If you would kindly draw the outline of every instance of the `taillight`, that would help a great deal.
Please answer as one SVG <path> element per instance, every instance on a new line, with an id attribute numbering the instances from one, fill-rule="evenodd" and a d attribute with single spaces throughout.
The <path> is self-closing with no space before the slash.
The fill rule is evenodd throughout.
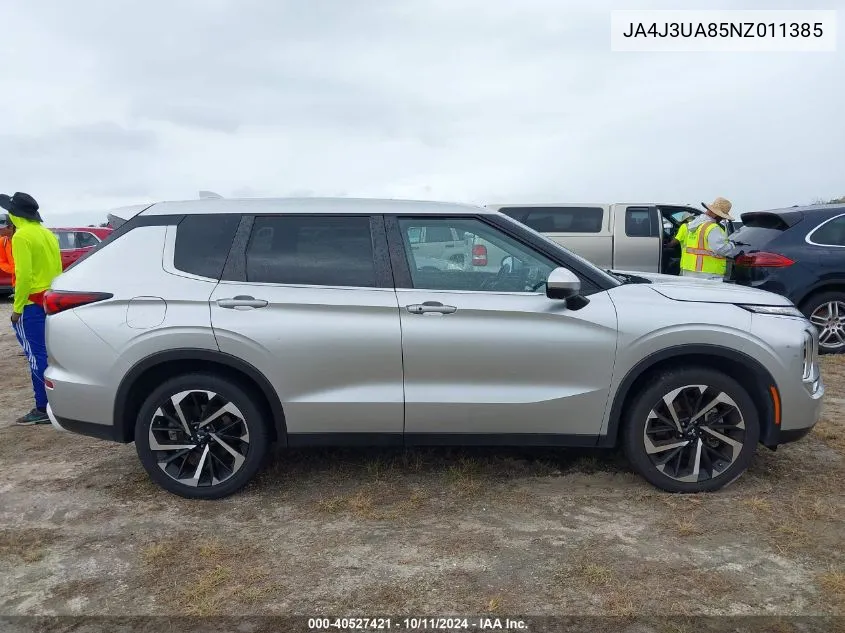
<path id="1" fill-rule="evenodd" d="M 757 252 L 755 253 L 745 254 L 738 256 L 735 260 L 736 266 L 749 267 L 765 267 L 778 268 L 791 266 L 795 263 L 792 259 L 776 253 L 766 252 Z"/>
<path id="2" fill-rule="evenodd" d="M 47 291 L 44 295 L 43 306 L 46 314 L 50 315 L 59 313 L 68 310 L 111 298 L 113 295 L 109 293 L 89 292 L 53 291 Z"/>
<path id="3" fill-rule="evenodd" d="M 472 247 L 472 266 L 486 266 L 488 263 L 488 255 L 486 246 L 478 244 Z"/>

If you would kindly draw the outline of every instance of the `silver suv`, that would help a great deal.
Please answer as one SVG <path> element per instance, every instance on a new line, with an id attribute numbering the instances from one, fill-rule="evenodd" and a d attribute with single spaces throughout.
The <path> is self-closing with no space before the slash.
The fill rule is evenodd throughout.
<path id="1" fill-rule="evenodd" d="M 788 300 L 774 294 L 720 283 L 609 275 L 536 232 L 495 211 L 453 204 L 342 199 L 208 200 L 154 204 L 133 216 L 92 252 L 60 276 L 45 299 L 50 366 L 46 374 L 52 424 L 63 429 L 120 442 L 135 442 L 140 460 L 153 480 L 169 491 L 186 497 L 219 498 L 239 490 L 258 472 L 273 442 L 285 445 L 501 445 L 606 447 L 623 446 L 634 468 L 651 483 L 667 491 L 692 492 L 715 490 L 736 479 L 748 466 L 759 442 L 770 448 L 803 437 L 818 420 L 822 397 L 815 330 Z M 451 249 L 427 252 L 419 263 L 413 247 L 421 228 L 477 237 L 504 252 L 500 268 L 431 264 L 431 258 L 452 258 Z"/>

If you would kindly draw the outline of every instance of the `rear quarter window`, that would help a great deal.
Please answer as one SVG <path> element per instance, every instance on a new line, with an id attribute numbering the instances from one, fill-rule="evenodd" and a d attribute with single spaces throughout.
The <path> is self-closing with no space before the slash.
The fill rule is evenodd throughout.
<path id="1" fill-rule="evenodd" d="M 212 279 L 219 279 L 234 238 L 235 233 L 241 218 L 240 214 L 200 214 L 187 216 L 178 225 L 175 243 L 174 268 L 180 271 Z"/>
<path id="2" fill-rule="evenodd" d="M 599 233 L 602 229 L 604 210 L 600 207 L 504 207 L 499 211 L 541 233 Z"/>

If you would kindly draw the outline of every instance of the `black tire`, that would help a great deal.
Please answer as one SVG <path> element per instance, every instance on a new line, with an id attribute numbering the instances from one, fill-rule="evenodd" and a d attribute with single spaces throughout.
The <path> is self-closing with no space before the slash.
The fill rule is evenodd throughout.
<path id="1" fill-rule="evenodd" d="M 634 398 L 623 417 L 624 446 L 625 452 L 633 468 L 653 485 L 665 491 L 677 493 L 693 493 L 715 491 L 733 482 L 748 468 L 754 456 L 760 433 L 758 409 L 745 389 L 730 376 L 708 368 L 691 367 L 671 370 L 654 376 Z M 722 470 L 713 466 L 707 478 L 696 481 L 681 481 L 661 471 L 647 452 L 645 435 L 646 427 L 651 411 L 663 405 L 663 398 L 677 389 L 693 385 L 703 385 L 725 394 L 735 403 L 744 424 L 744 434 L 738 425 L 729 431 L 742 438 L 740 449 L 734 449 L 720 443 L 722 450 L 739 451 L 732 462 L 715 460 L 717 465 L 730 464 Z M 706 445 L 698 451 L 707 454 L 700 463 L 706 467 L 705 458 L 712 467 L 715 450 Z M 690 433 L 699 433 L 700 440 L 714 442 L 713 436 L 701 430 L 690 429 Z M 699 440 L 693 439 L 689 449 L 693 450 Z M 731 420 L 738 420 L 737 414 L 730 412 Z M 676 455 L 688 449 L 672 449 Z M 669 451 L 658 453 L 661 459 L 668 455 Z M 695 391 L 680 392 L 679 397 L 684 396 Z M 702 400 L 710 397 L 709 391 L 702 395 Z M 679 433 L 676 441 L 686 441 Z M 666 445 L 674 441 L 670 438 L 666 438 Z M 670 471 L 672 461 L 664 467 Z M 688 453 L 677 457 L 680 462 Z M 729 432 L 719 428 L 726 436 Z M 654 420 L 652 424 L 664 424 Z"/>
<path id="2" fill-rule="evenodd" d="M 813 295 L 803 302 L 800 309 L 807 319 L 811 319 L 814 312 L 826 304 L 833 302 L 840 302 L 845 303 L 845 293 L 832 291 Z M 833 347 L 823 344 L 820 340 L 819 345 L 819 354 L 826 354 L 841 353 L 845 352 L 845 344 L 838 347 Z M 817 326 L 821 337 L 822 330 Z M 845 326 L 845 320 L 842 325 Z"/>
<path id="3" fill-rule="evenodd" d="M 169 492 L 186 498 L 203 499 L 216 499 L 228 496 L 242 489 L 254 476 L 263 465 L 267 456 L 270 443 L 268 428 L 261 410 L 255 403 L 255 397 L 241 385 L 225 378 L 203 373 L 192 373 L 169 379 L 151 393 L 140 409 L 135 427 L 135 438 L 136 450 L 141 462 L 153 481 Z M 163 470 L 158 460 L 175 452 L 156 451 L 151 448 L 150 431 L 160 407 L 170 407 L 171 397 L 185 391 L 212 392 L 238 409 L 241 416 L 220 417 L 220 425 L 236 425 L 237 432 L 243 432 L 244 426 L 248 434 L 247 446 L 238 443 L 238 452 L 245 451 L 238 468 L 231 467 L 232 473 L 214 485 L 214 471 L 207 477 L 212 482 L 207 485 L 192 486 L 181 483 Z M 186 439 L 177 425 L 169 439 L 175 444 L 194 444 L 197 440 Z M 228 456 L 219 443 L 206 437 L 205 442 L 226 460 Z M 196 452 L 204 450 L 199 448 L 184 460 L 200 460 L 202 455 L 196 456 Z M 218 465 L 218 474 L 226 474 L 225 467 Z M 201 411 L 186 404 L 188 411 Z M 158 416 L 156 424 L 161 426 L 163 418 Z M 230 440 L 227 445 L 231 448 L 237 440 Z M 206 456 L 207 461 L 214 462 L 213 457 Z M 175 420 L 176 416 L 171 415 L 170 419 Z M 215 463 L 223 463 L 219 458 Z"/>

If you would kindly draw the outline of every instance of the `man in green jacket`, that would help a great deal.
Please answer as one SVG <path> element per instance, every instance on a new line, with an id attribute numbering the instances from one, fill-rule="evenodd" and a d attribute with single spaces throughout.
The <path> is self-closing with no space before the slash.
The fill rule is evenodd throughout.
<path id="1" fill-rule="evenodd" d="M 43 226 L 37 202 L 28 194 L 19 192 L 11 196 L 0 194 L 0 206 L 8 211 L 9 220 L 16 227 L 12 240 L 12 251 L 15 268 L 15 293 L 11 321 L 19 342 L 29 362 L 36 407 L 15 422 L 19 425 L 50 424 L 47 412 L 47 397 L 44 382 L 44 372 L 47 366 L 47 354 L 45 338 L 46 315 L 43 306 L 44 292 L 49 289 L 55 277 L 63 271 L 58 240 L 53 233 Z"/>

